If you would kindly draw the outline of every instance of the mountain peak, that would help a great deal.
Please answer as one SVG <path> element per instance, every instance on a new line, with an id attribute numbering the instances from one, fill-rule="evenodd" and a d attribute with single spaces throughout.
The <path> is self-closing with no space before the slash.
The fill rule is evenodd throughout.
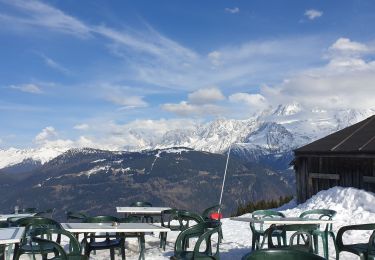
<path id="1" fill-rule="evenodd" d="M 292 102 L 292 103 L 284 105 L 281 105 L 281 104 L 277 107 L 273 113 L 273 115 L 282 116 L 287 116 L 296 114 L 301 111 L 302 111 L 302 105 L 297 102 Z"/>

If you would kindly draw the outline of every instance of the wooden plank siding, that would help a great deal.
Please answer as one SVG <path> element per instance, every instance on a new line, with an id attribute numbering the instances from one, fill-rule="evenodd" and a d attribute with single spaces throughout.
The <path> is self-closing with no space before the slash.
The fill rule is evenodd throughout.
<path id="1" fill-rule="evenodd" d="M 375 192 L 375 156 L 371 158 L 367 157 L 346 157 L 307 156 L 298 155 L 294 161 L 295 167 L 297 188 L 297 201 L 300 203 L 305 201 L 318 192 L 335 186 L 349 187 L 353 187 L 370 191 Z"/>

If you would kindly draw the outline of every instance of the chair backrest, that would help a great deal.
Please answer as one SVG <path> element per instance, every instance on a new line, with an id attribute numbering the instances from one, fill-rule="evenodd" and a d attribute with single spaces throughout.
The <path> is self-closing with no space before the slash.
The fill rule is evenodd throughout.
<path id="1" fill-rule="evenodd" d="M 273 210 L 257 210 L 253 212 L 252 213 L 252 218 L 258 218 L 260 219 L 265 218 L 269 218 L 280 217 L 284 218 L 286 216 L 281 212 L 280 212 Z M 250 227 L 252 231 L 253 232 L 257 232 L 262 231 L 268 227 L 268 225 L 267 224 L 265 228 L 263 224 L 250 223 Z"/>
<path id="2" fill-rule="evenodd" d="M 178 213 L 178 219 L 182 225 L 180 230 L 183 230 L 193 225 L 205 222 L 204 218 L 200 215 L 196 213 L 191 212 L 184 210 L 178 210 L 177 215 Z"/>
<path id="3" fill-rule="evenodd" d="M 24 238 L 31 236 L 32 232 L 36 230 L 36 229 L 47 228 L 59 229 L 63 229 L 60 223 L 52 219 L 41 217 L 24 217 L 26 218 L 21 218 L 17 220 L 13 223 L 13 226 L 21 226 L 25 227 L 25 231 L 23 237 Z M 27 243 L 26 239 L 22 239 L 23 243 Z M 57 237 L 57 241 L 59 242 L 61 237 Z M 48 237 L 48 239 L 53 239 L 50 237 Z"/>
<path id="4" fill-rule="evenodd" d="M 152 204 L 150 202 L 142 201 L 136 201 L 138 202 L 134 202 L 129 205 L 132 207 L 152 207 Z"/>
<path id="5" fill-rule="evenodd" d="M 211 213 L 218 212 L 218 210 L 222 207 L 219 204 L 217 205 L 215 205 L 205 209 L 202 213 L 201 215 L 205 218 L 207 219 L 211 219 L 210 218 Z"/>
<path id="6" fill-rule="evenodd" d="M 181 230 L 181 228 L 183 225 L 181 219 L 179 219 L 178 212 L 178 210 L 176 209 L 169 209 L 161 212 L 161 226 L 171 229 L 172 231 Z"/>
<path id="7" fill-rule="evenodd" d="M 41 217 L 24 217 L 26 218 L 21 218 L 14 221 L 13 225 L 16 226 L 22 226 L 26 228 L 25 233 L 27 233 L 30 229 L 42 227 L 51 228 L 62 229 L 62 227 L 60 223 L 52 219 Z"/>
<path id="8" fill-rule="evenodd" d="M 142 222 L 142 218 L 139 216 L 134 215 L 130 215 L 119 219 L 119 222 L 122 223 L 138 223 Z"/>
<path id="9" fill-rule="evenodd" d="M 23 208 L 21 211 L 20 209 L 20 212 L 25 213 L 37 213 L 37 208 L 31 207 L 27 208 Z"/>
<path id="10" fill-rule="evenodd" d="M 83 222 L 88 223 L 104 223 L 119 222 L 119 219 L 113 216 L 95 216 L 93 217 L 88 217 L 83 220 Z"/>
<path id="11" fill-rule="evenodd" d="M 285 217 L 285 215 L 281 212 L 280 212 L 273 210 L 257 210 L 253 212 L 252 213 L 252 217 L 255 218 L 266 218 L 281 217 Z"/>
<path id="12" fill-rule="evenodd" d="M 266 231 L 268 235 L 268 248 L 274 248 L 278 247 L 273 244 L 272 236 L 269 234 L 273 234 L 276 231 L 282 232 L 283 236 L 286 237 L 286 232 L 293 232 L 289 239 L 288 247 L 294 247 L 302 249 L 313 253 L 313 242 L 312 235 L 313 231 L 317 229 L 319 225 L 313 224 L 293 224 L 289 225 L 272 226 L 268 229 Z M 299 242 L 303 242 L 302 244 Z"/>
<path id="13" fill-rule="evenodd" d="M 9 223 L 5 221 L 6 222 L 2 221 L 0 223 L 0 228 L 5 228 L 9 227 Z"/>
<path id="14" fill-rule="evenodd" d="M 316 254 L 296 250 L 288 249 L 264 249 L 266 250 L 261 249 L 263 250 L 258 250 L 254 251 L 249 254 L 245 255 L 242 259 L 243 260 L 322 260 L 326 259 Z"/>
<path id="15" fill-rule="evenodd" d="M 316 218 L 323 219 L 332 220 L 333 218 L 337 213 L 336 211 L 328 209 L 313 209 L 311 210 L 305 211 L 301 213 L 299 217 L 302 218 L 314 217 Z M 327 224 L 325 228 L 326 231 L 332 231 L 332 224 Z"/>
<path id="16" fill-rule="evenodd" d="M 61 229 L 53 229 L 42 228 L 38 229 L 35 229 L 32 234 L 33 235 L 31 239 L 38 247 L 36 247 L 37 249 L 41 248 L 43 251 L 43 248 L 49 249 L 52 247 L 55 251 L 59 252 L 59 259 L 64 260 L 76 260 L 87 259 L 87 257 L 81 255 L 81 248 L 80 244 L 76 238 L 69 232 L 65 230 Z M 68 252 L 63 249 L 60 244 L 55 242 L 55 241 L 44 239 L 44 237 L 52 237 L 52 235 L 67 237 L 69 241 Z M 38 251 L 32 253 L 35 260 L 35 253 L 38 253 Z"/>
<path id="17" fill-rule="evenodd" d="M 70 220 L 79 221 L 83 221 L 85 218 L 90 217 L 88 215 L 82 212 L 78 212 L 68 211 L 66 213 L 66 217 L 68 221 Z"/>
<path id="18" fill-rule="evenodd" d="M 221 224 L 218 220 L 214 227 L 211 222 L 203 222 L 190 227 L 181 232 L 178 236 L 175 243 L 174 252 L 175 256 L 181 255 L 181 253 L 185 252 L 184 247 L 186 241 L 191 238 L 198 238 L 195 244 L 193 252 L 193 259 L 207 258 L 211 259 L 216 259 L 219 254 L 219 232 Z M 215 251 L 212 245 L 212 236 L 216 234 L 217 235 L 217 239 Z M 202 243 L 205 243 L 204 250 L 201 249 Z"/>

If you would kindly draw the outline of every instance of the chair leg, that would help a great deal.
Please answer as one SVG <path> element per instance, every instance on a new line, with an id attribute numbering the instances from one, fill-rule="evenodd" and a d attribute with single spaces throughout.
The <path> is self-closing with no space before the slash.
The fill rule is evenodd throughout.
<path id="1" fill-rule="evenodd" d="M 332 232 L 327 233 L 330 235 L 328 236 L 331 236 L 333 240 L 333 243 L 335 248 L 335 252 L 337 252 L 338 251 L 335 237 L 335 234 Z"/>
<path id="2" fill-rule="evenodd" d="M 145 240 L 144 235 L 140 237 L 141 244 L 140 242 L 141 248 L 139 257 L 139 260 L 140 260 L 140 259 L 145 260 L 144 252 L 145 250 Z"/>
<path id="3" fill-rule="evenodd" d="M 111 248 L 110 251 L 110 258 L 111 260 L 115 260 L 115 253 L 114 248 Z"/>
<path id="4" fill-rule="evenodd" d="M 328 234 L 326 233 L 325 232 L 322 236 L 323 248 L 324 256 L 327 260 L 329 256 L 328 253 L 329 255 L 328 250 Z"/>
<path id="5" fill-rule="evenodd" d="M 256 250 L 255 249 L 256 238 L 254 234 L 252 237 L 252 251 Z"/>
<path id="6" fill-rule="evenodd" d="M 319 240 L 318 235 L 313 235 L 314 252 L 315 254 L 319 254 Z M 324 245 L 324 241 L 322 238 L 323 242 L 323 246 Z"/>

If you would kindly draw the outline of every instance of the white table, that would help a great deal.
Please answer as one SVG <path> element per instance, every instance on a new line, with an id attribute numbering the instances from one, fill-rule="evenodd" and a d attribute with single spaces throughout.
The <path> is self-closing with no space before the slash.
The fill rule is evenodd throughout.
<path id="1" fill-rule="evenodd" d="M 8 228 L 0 228 L 0 244 L 2 244 L 7 245 L 6 254 L 5 253 L 6 259 L 10 259 L 11 258 L 10 256 L 12 249 L 12 244 L 16 244 L 20 243 L 21 240 L 25 231 L 25 227 L 12 227 Z"/>
<path id="2" fill-rule="evenodd" d="M 116 207 L 117 213 L 135 214 L 152 215 L 160 215 L 162 211 L 172 209 L 169 207 Z"/>
<path id="3" fill-rule="evenodd" d="M 109 233 L 133 233 L 135 234 L 140 233 L 163 232 L 167 232 L 171 229 L 148 223 L 119 223 L 115 226 L 111 223 L 61 223 L 62 227 L 66 230 L 73 233 L 92 233 L 96 232 Z M 145 240 L 143 235 L 140 242 L 140 249 L 141 247 L 139 259 L 145 259 L 144 254 L 145 246 L 144 248 Z"/>
<path id="4" fill-rule="evenodd" d="M 120 223 L 119 222 L 117 226 L 113 226 L 112 223 L 61 223 L 62 227 L 66 230 L 73 233 L 86 233 L 101 232 L 106 233 L 104 232 L 129 233 L 139 233 L 160 232 L 166 232 L 170 231 L 170 229 L 152 224 L 148 223 Z"/>
<path id="5" fill-rule="evenodd" d="M 24 233 L 25 229 L 24 227 L 13 227 L 9 228 L 0 228 L 0 244 L 12 244 L 19 243 Z"/>
<path id="6" fill-rule="evenodd" d="M 260 219 L 248 217 L 231 217 L 230 220 L 246 222 L 253 223 L 266 224 L 270 225 L 274 224 L 278 225 L 289 224 L 330 224 L 334 223 L 334 220 L 317 219 L 307 218 L 289 217 L 283 218 L 279 217 L 269 218 L 262 218 Z"/>
<path id="7" fill-rule="evenodd" d="M 37 213 L 23 213 L 21 214 L 0 214 L 0 221 L 7 221 L 8 218 L 13 217 L 21 218 L 33 216 Z"/>

